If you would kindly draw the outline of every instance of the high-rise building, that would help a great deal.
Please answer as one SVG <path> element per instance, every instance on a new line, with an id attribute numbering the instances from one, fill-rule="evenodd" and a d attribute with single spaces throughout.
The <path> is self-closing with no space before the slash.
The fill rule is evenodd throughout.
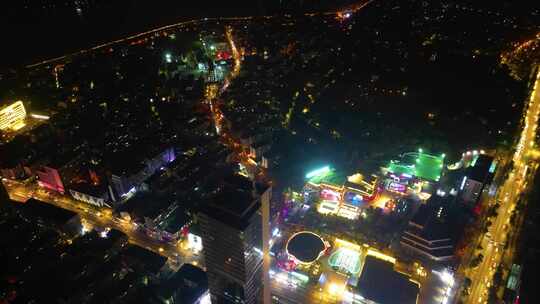
<path id="1" fill-rule="evenodd" d="M 454 258 L 458 241 L 462 239 L 463 233 L 463 229 L 470 218 L 468 208 L 463 208 L 463 204 L 458 204 L 456 196 L 438 192 L 440 194 L 435 194 L 430 197 L 425 204 L 422 204 L 414 216 L 410 221 L 401 238 L 400 243 L 403 252 L 411 254 L 417 258 L 437 263 L 444 263 Z"/>
<path id="2" fill-rule="evenodd" d="M 241 176 L 235 175 L 222 182 L 215 194 L 208 201 L 204 203 L 199 214 L 203 241 L 203 249 L 207 271 L 212 304 L 231 303 L 244 303 L 248 304 L 261 303 L 270 303 L 269 274 L 269 209 L 271 188 L 255 184 Z"/>
<path id="3" fill-rule="evenodd" d="M 455 246 L 453 236 L 447 218 L 447 211 L 444 205 L 425 204 L 420 206 L 419 210 L 409 222 L 407 229 L 403 233 L 400 243 L 402 248 L 415 254 L 419 254 L 435 261 L 446 261 L 453 258 Z"/>

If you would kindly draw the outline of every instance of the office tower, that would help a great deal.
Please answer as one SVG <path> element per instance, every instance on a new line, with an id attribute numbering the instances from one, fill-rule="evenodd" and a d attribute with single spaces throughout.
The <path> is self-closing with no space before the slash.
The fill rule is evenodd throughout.
<path id="1" fill-rule="evenodd" d="M 228 178 L 219 185 L 216 193 L 204 203 L 199 214 L 203 241 L 203 249 L 209 282 L 212 304 L 231 303 L 269 303 L 270 294 L 268 282 L 269 258 L 268 252 L 269 232 L 269 204 L 271 188 L 254 184 L 246 178 L 235 175 Z"/>

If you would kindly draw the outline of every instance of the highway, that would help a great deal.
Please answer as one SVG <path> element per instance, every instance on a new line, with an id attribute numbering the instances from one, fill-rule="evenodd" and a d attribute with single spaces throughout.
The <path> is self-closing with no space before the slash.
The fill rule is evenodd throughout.
<path id="1" fill-rule="evenodd" d="M 535 144 L 536 132 L 538 124 L 538 116 L 540 112 L 540 70 L 536 77 L 534 87 L 529 99 L 527 111 L 524 113 L 523 126 L 513 159 L 514 165 L 507 178 L 501 186 L 497 195 L 497 200 L 500 204 L 497 216 L 493 221 L 487 233 L 482 236 L 481 244 L 482 248 L 483 260 L 477 268 L 471 271 L 470 278 L 472 282 L 468 299 L 468 303 L 487 303 L 488 290 L 492 283 L 493 275 L 501 261 L 504 245 L 507 240 L 508 229 L 517 229 L 520 227 L 514 227 L 508 228 L 510 216 L 520 198 L 521 194 L 526 192 L 527 189 L 532 183 L 529 177 L 534 176 L 533 172 L 537 168 L 528 163 L 530 154 L 535 150 Z"/>
<path id="2" fill-rule="evenodd" d="M 267 15 L 265 16 L 243 16 L 221 17 L 211 17 L 184 21 L 168 25 L 131 35 L 126 37 L 96 45 L 92 47 L 68 54 L 40 61 L 26 66 L 26 68 L 36 68 L 41 66 L 45 66 L 63 64 L 70 60 L 73 57 L 87 55 L 93 52 L 101 50 L 106 50 L 115 46 L 148 39 L 162 35 L 168 31 L 175 30 L 187 26 L 208 22 L 246 21 L 256 19 L 269 19 L 277 16 L 282 17 L 281 15 Z M 374 0 L 362 0 L 336 11 L 318 12 L 313 12 L 305 13 L 305 16 L 309 16 L 341 14 L 345 11 L 353 13 L 362 9 Z"/>

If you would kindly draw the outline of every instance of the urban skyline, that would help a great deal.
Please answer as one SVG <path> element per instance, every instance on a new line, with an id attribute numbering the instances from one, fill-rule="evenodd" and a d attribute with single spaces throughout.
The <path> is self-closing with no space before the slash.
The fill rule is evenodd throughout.
<path id="1" fill-rule="evenodd" d="M 12 66 L 0 71 L 0 175 L 2 179 L 0 218 L 2 237 L 0 303 L 348 303 L 353 304 L 530 303 L 539 297 L 534 290 L 534 253 L 539 244 L 535 236 L 538 194 L 538 116 L 540 112 L 540 7 L 512 3 L 392 1 L 342 1 L 332 4 L 315 1 L 271 2 L 237 8 L 225 4 L 204 11 L 205 3 L 173 9 L 157 21 L 151 21 L 156 4 L 148 6 L 148 20 L 126 24 L 101 36 L 93 23 L 103 11 L 103 26 L 107 23 L 109 3 L 88 1 L 24 3 L 7 13 L 26 19 L 37 12 L 64 25 L 73 14 L 94 35 L 21 54 Z M 130 3 L 130 15 L 143 8 Z"/>

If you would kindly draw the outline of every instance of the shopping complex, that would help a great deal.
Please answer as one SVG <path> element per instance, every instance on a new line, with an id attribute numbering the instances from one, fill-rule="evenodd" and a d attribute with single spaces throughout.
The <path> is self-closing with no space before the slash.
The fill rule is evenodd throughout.
<path id="1" fill-rule="evenodd" d="M 395 258 L 365 244 L 357 244 L 341 239 L 328 236 L 324 237 L 310 231 L 299 231 L 289 236 L 284 249 L 285 254 L 278 254 L 275 264 L 270 273 L 277 283 L 295 289 L 306 285 L 310 282 L 316 284 L 321 295 L 332 302 L 366 304 L 376 303 L 381 304 L 413 304 L 417 303 L 420 286 L 411 276 L 397 270 Z M 388 292 L 388 286 L 392 286 L 392 292 Z"/>
<path id="2" fill-rule="evenodd" d="M 402 154 L 398 160 L 391 160 L 383 170 L 383 174 L 385 177 L 384 187 L 389 191 L 400 194 L 404 194 L 412 192 L 418 195 L 421 200 L 428 200 L 431 186 L 439 182 L 443 173 L 445 157 L 444 153 L 438 156 L 429 154 L 424 151 L 420 148 L 417 152 L 411 152 Z"/>
<path id="3" fill-rule="evenodd" d="M 421 148 L 416 152 L 403 153 L 397 160 L 391 160 L 386 166 L 382 168 L 380 176 L 373 174 L 366 177 L 359 172 L 348 176 L 329 166 L 321 167 L 306 174 L 306 183 L 304 189 L 304 196 L 315 194 L 319 195 L 318 211 L 322 214 L 332 214 L 351 219 L 356 219 L 360 214 L 361 209 L 370 206 L 379 207 L 383 209 L 389 207 L 387 203 L 392 204 L 389 196 L 414 194 L 421 200 L 425 201 L 430 197 L 434 185 L 440 181 L 444 169 L 445 153 L 437 156 L 426 153 Z"/>
<path id="4" fill-rule="evenodd" d="M 438 183 L 443 173 L 445 154 L 437 156 L 426 153 L 420 148 L 417 152 L 403 153 L 398 160 L 391 160 L 382 170 L 380 176 L 374 174 L 366 176 L 358 172 L 348 176 L 329 166 L 323 166 L 306 174 L 306 181 L 303 191 L 305 202 L 312 202 L 317 205 L 317 210 L 320 214 L 335 215 L 353 220 L 358 219 L 362 214 L 362 209 L 372 207 L 379 208 L 389 212 L 395 209 L 397 199 L 407 195 L 414 195 L 418 200 L 426 201 L 432 194 L 434 185 Z"/>
<path id="5" fill-rule="evenodd" d="M 320 199 L 317 209 L 321 214 L 332 214 L 351 219 L 358 219 L 361 209 L 377 198 L 378 190 L 378 178 L 374 175 L 370 176 L 369 179 L 365 179 L 360 173 L 356 173 L 350 176 L 345 176 L 328 166 L 324 166 L 305 175 L 308 180 L 304 188 L 305 200 L 310 196 L 316 195 Z"/>
<path id="6" fill-rule="evenodd" d="M 405 269 L 393 255 L 364 242 L 357 243 L 345 240 L 354 236 L 343 234 L 337 238 L 330 226 L 324 223 L 329 215 L 349 220 L 341 223 L 350 223 L 367 219 L 377 211 L 382 217 L 396 211 L 399 216 L 400 209 L 412 208 L 409 201 L 414 201 L 414 205 L 424 205 L 432 197 L 438 197 L 439 183 L 445 172 L 445 154 L 433 155 L 419 149 L 414 152 L 404 153 L 394 160 L 389 161 L 380 171 L 370 175 L 357 172 L 350 174 L 329 165 L 316 168 L 305 175 L 306 181 L 301 193 L 293 192 L 294 202 L 299 213 L 315 210 L 319 217 L 315 217 L 321 225 L 312 223 L 310 227 L 302 225 L 301 216 L 299 222 L 288 235 L 282 245 L 275 244 L 278 248 L 273 248 L 275 258 L 271 274 L 278 283 L 293 288 L 305 287 L 309 282 L 317 285 L 321 297 L 326 297 L 329 302 L 369 304 L 417 304 L 420 287 L 427 275 L 425 269 L 419 264 L 413 269 Z M 388 292 L 388 287 L 392 287 L 392 292 Z"/>

